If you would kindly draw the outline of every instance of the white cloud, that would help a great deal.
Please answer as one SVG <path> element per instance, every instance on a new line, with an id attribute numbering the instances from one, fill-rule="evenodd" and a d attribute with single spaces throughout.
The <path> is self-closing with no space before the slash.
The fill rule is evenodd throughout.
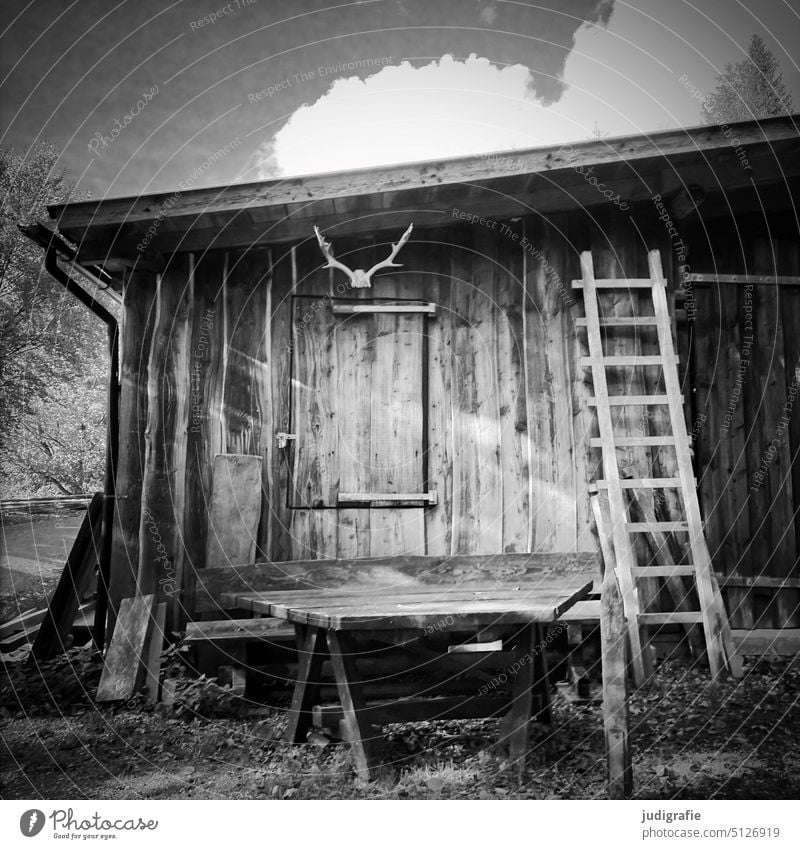
<path id="1" fill-rule="evenodd" d="M 405 62 L 397 66 L 388 66 L 364 80 L 354 77 L 335 80 L 329 91 L 313 104 L 300 107 L 273 139 L 263 143 L 248 165 L 244 178 L 253 180 L 325 171 L 344 170 L 402 162 L 450 157 L 557 143 L 587 137 L 592 125 L 587 127 L 541 104 L 534 98 L 529 70 L 520 64 L 501 68 L 473 55 L 462 61 L 448 55 L 418 69 Z"/>

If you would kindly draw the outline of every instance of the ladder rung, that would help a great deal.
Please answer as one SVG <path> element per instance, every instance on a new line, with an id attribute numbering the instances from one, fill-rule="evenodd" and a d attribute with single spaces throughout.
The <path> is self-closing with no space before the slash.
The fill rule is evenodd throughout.
<path id="1" fill-rule="evenodd" d="M 693 565 L 682 564 L 678 565 L 674 564 L 664 565 L 659 564 L 645 567 L 635 567 L 631 569 L 632 575 L 637 578 L 656 577 L 665 577 L 694 576 L 697 568 Z"/>
<path id="2" fill-rule="evenodd" d="M 681 487 L 682 483 L 680 478 L 650 478 L 628 479 L 620 479 L 620 486 L 624 489 L 648 489 L 671 488 L 677 488 Z M 611 482 L 601 479 L 595 482 L 597 489 L 608 489 Z"/>
<path id="3" fill-rule="evenodd" d="M 648 316 L 640 317 L 601 318 L 599 322 L 601 327 L 617 327 L 640 326 L 654 326 L 658 323 L 655 316 Z M 579 317 L 574 320 L 577 327 L 587 327 L 587 319 L 584 317 Z"/>
<path id="4" fill-rule="evenodd" d="M 583 357 L 579 358 L 579 365 L 584 367 L 597 366 L 613 367 L 618 366 L 664 366 L 670 364 L 676 364 L 679 362 L 677 355 L 670 356 L 658 355 L 625 355 L 621 356 L 605 356 L 599 359 L 591 357 Z"/>
<path id="5" fill-rule="evenodd" d="M 611 278 L 607 279 L 596 279 L 594 282 L 595 288 L 602 289 L 618 288 L 622 289 L 647 288 L 652 288 L 654 282 L 649 278 L 632 278 L 628 279 L 622 278 Z M 584 289 L 584 283 L 582 279 L 572 280 L 572 285 L 573 289 Z"/>
<path id="6" fill-rule="evenodd" d="M 626 529 L 629 532 L 671 531 L 676 531 L 689 532 L 688 522 L 684 521 L 655 521 L 651 522 L 629 522 L 625 523 Z"/>
<path id="7" fill-rule="evenodd" d="M 645 613 L 639 615 L 638 619 L 639 625 L 674 624 L 698 624 L 702 623 L 702 613 L 698 611 L 696 612 L 675 612 Z"/>
<path id="8" fill-rule="evenodd" d="M 629 396 L 608 396 L 608 406 L 624 406 L 647 405 L 670 405 L 670 398 L 666 395 L 633 395 Z M 589 406 L 596 406 L 597 402 L 595 398 L 589 398 L 587 402 Z M 681 404 L 683 404 L 683 398 L 681 397 Z"/>
<path id="9" fill-rule="evenodd" d="M 615 448 L 630 447 L 665 446 L 675 445 L 675 437 L 671 436 L 617 436 L 613 437 L 613 443 Z M 591 447 L 605 447 L 605 441 L 600 437 L 595 437 L 590 440 Z"/>

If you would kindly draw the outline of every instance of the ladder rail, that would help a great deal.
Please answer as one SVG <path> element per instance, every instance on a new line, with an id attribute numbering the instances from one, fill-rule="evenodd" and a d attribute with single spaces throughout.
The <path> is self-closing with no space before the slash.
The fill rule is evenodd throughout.
<path id="1" fill-rule="evenodd" d="M 608 484 L 607 493 L 612 523 L 610 530 L 616 556 L 618 578 L 625 605 L 632 664 L 636 681 L 643 682 L 649 669 L 648 658 L 645 653 L 639 621 L 639 601 L 632 569 L 637 565 L 631 539 L 625 528 L 628 514 L 620 481 L 620 475 L 614 442 L 614 429 L 608 399 L 608 389 L 605 369 L 602 363 L 603 352 L 600 328 L 599 303 L 595 286 L 594 266 L 591 252 L 582 252 L 581 265 L 584 294 L 584 304 L 587 320 L 587 340 L 591 359 L 599 429 L 601 433 L 604 476 Z"/>
<path id="2" fill-rule="evenodd" d="M 713 568 L 705 537 L 694 481 L 688 434 L 682 408 L 682 399 L 677 368 L 664 368 L 663 373 L 666 393 L 670 399 L 669 410 L 681 487 L 684 494 L 684 508 L 689 528 L 689 542 L 692 560 L 696 567 L 695 582 L 703 615 L 709 663 L 712 677 L 718 678 L 727 666 L 726 660 L 733 657 L 733 644 L 724 610 L 719 607 L 721 597 L 714 587 Z M 666 291 L 666 281 L 663 275 L 660 252 L 654 249 L 648 253 L 648 264 L 653 283 L 652 292 L 659 348 L 665 357 L 674 355 L 674 345 Z"/>

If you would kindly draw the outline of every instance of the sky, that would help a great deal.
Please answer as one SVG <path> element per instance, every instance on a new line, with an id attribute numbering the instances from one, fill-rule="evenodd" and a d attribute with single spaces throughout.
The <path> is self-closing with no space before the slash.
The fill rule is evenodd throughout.
<path id="1" fill-rule="evenodd" d="M 777 58 L 800 111 L 800 0 L 768 0 L 746 4 L 733 0 L 541 0 L 537 3 L 518 0 L 212 0 L 33 0 L 17 4 L 0 34 L 0 144 L 21 152 L 44 140 L 60 153 L 58 164 L 78 190 L 96 199 L 470 154 L 584 140 L 597 130 L 610 136 L 700 124 L 699 93 L 710 92 L 726 64 L 742 60 L 752 34 L 760 35 Z"/>

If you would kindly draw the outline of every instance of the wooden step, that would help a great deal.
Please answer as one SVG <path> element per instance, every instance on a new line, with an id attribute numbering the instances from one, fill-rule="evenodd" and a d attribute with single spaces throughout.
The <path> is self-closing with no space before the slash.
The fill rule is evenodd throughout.
<path id="1" fill-rule="evenodd" d="M 608 401 L 609 406 L 667 405 L 671 404 L 668 395 L 632 395 L 630 396 L 609 396 Z M 598 401 L 594 398 L 589 398 L 587 402 L 589 406 L 596 406 Z M 683 404 L 683 398 L 681 398 L 681 404 Z"/>
<path id="2" fill-rule="evenodd" d="M 628 478 L 624 478 L 619 481 L 619 485 L 624 489 L 649 489 L 672 488 L 678 488 L 682 486 L 682 482 L 680 478 L 640 478 L 636 479 Z M 601 479 L 594 483 L 595 489 L 607 489 L 611 482 Z"/>
<path id="3" fill-rule="evenodd" d="M 702 624 L 702 613 L 699 611 L 681 612 L 671 612 L 647 613 L 639 615 L 638 620 L 640 625 L 689 624 Z"/>
<path id="4" fill-rule="evenodd" d="M 601 359 L 597 359 L 589 356 L 579 358 L 579 365 L 583 367 L 597 367 L 642 366 L 662 366 L 676 364 L 680 361 L 677 355 L 668 356 L 660 355 L 623 355 L 619 356 L 605 356 Z"/>
<path id="5" fill-rule="evenodd" d="M 599 323 L 601 327 L 625 327 L 648 326 L 657 326 L 657 320 L 655 316 L 634 316 L 630 317 L 601 318 Z M 577 327 L 587 327 L 587 319 L 584 317 L 579 317 L 574 320 Z"/>
<path id="6" fill-rule="evenodd" d="M 685 576 L 694 577 L 696 573 L 696 567 L 692 564 L 673 564 L 665 565 L 660 564 L 656 565 L 644 567 L 639 566 L 632 568 L 631 572 L 633 576 L 639 578 L 662 577 L 674 577 Z"/>
<path id="7" fill-rule="evenodd" d="M 626 529 L 630 532 L 635 532 L 668 531 L 689 532 L 688 522 L 684 521 L 654 521 L 652 522 L 626 522 Z"/>
<path id="8" fill-rule="evenodd" d="M 675 438 L 671 436 L 617 436 L 613 437 L 613 443 L 615 448 L 630 447 L 663 446 L 675 446 Z M 591 447 L 604 447 L 605 443 L 602 437 L 595 437 L 590 440 Z"/>
<path id="9" fill-rule="evenodd" d="M 597 279 L 593 282 L 596 289 L 651 289 L 653 285 L 653 281 L 649 278 L 634 278 L 626 279 L 622 278 L 618 279 L 612 278 L 607 279 Z M 572 289 L 584 289 L 584 283 L 582 279 L 572 280 Z"/>

